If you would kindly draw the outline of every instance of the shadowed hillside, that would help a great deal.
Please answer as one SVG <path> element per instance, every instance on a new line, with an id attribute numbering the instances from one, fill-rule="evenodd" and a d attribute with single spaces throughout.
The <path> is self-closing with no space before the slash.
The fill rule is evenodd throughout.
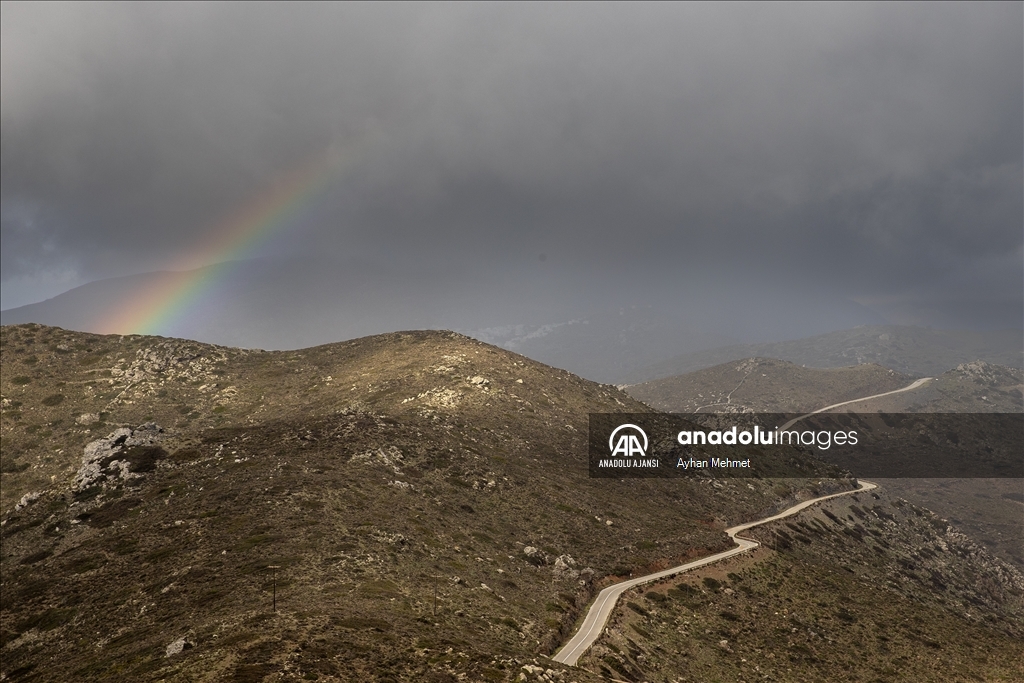
<path id="1" fill-rule="evenodd" d="M 90 335 L 34 325 L 3 327 L 2 362 L 4 507 L 0 639 L 4 680 L 320 680 L 373 681 L 540 680 L 603 680 L 601 669 L 568 671 L 544 658 L 568 636 L 595 590 L 621 577 L 649 572 L 729 547 L 724 527 L 767 515 L 811 495 L 850 488 L 847 480 L 590 480 L 586 465 L 587 412 L 648 410 L 624 393 L 448 331 L 396 333 L 290 352 L 247 351 L 172 339 Z M 982 555 L 969 565 L 976 576 L 999 583 L 998 567 Z M 982 642 L 999 643 L 1001 626 L 979 631 Z M 677 670 L 665 668 L 656 680 L 671 680 Z M 852 652 L 853 643 L 842 640 L 837 652 Z"/>
<path id="2" fill-rule="evenodd" d="M 746 411 L 769 412 L 804 412 L 863 396 L 872 395 L 907 386 L 910 377 L 872 364 L 833 369 L 812 369 L 777 360 L 760 358 L 728 363 L 686 374 L 625 387 L 632 396 L 658 409 L 675 412 L 723 412 Z M 948 518 L 996 555 L 1024 570 L 1024 502 L 1019 479 L 927 479 L 886 479 L 883 483 L 893 491 Z M 916 389 L 842 407 L 840 411 L 932 413 L 1018 413 L 1024 410 L 1024 373 L 1018 369 L 977 360 L 957 365 Z"/>
<path id="3" fill-rule="evenodd" d="M 632 396 L 659 410 L 670 412 L 800 412 L 814 410 L 827 405 L 894 390 L 907 385 L 912 380 L 906 375 L 874 364 L 832 369 L 805 368 L 785 361 L 766 358 L 749 358 L 682 375 L 664 378 L 626 387 L 626 391 Z"/>
<path id="4" fill-rule="evenodd" d="M 943 519 L 883 490 L 830 500 L 795 517 L 751 530 L 749 535 L 764 544 L 753 553 L 627 594 L 626 606 L 580 665 L 618 679 L 641 680 L 902 681 L 1020 680 L 1024 675 L 1022 575 L 993 558 Z M 978 565 L 988 565 L 987 575 L 1003 577 L 999 581 L 977 580 Z M 674 671 L 676 679 L 659 677 L 658 671 Z"/>
<path id="5" fill-rule="evenodd" d="M 522 663 L 557 646 L 596 586 L 611 579 L 725 548 L 723 525 L 774 510 L 800 492 L 800 482 L 780 492 L 773 483 L 712 485 L 712 481 L 598 481 L 587 478 L 584 445 L 588 411 L 646 410 L 625 394 L 459 335 L 439 332 L 398 333 L 291 352 L 245 351 L 170 339 L 90 335 L 30 325 L 3 328 L 4 671 L 68 680 L 149 679 L 198 676 L 258 680 L 275 672 L 342 677 L 346 680 L 422 680 L 428 673 L 514 679 Z M 278 566 L 278 614 L 271 612 L 273 566 Z M 166 658 L 166 648 L 182 638 L 193 646 Z M 846 482 L 805 483 L 818 490 L 849 486 Z"/>
<path id="6" fill-rule="evenodd" d="M 814 368 L 837 368 L 867 363 L 874 363 L 901 373 L 917 376 L 935 376 L 959 364 L 980 359 L 988 362 L 1019 368 L 1024 367 L 1024 336 L 1020 330 L 1002 330 L 982 332 L 961 330 L 937 330 L 919 327 L 884 325 L 868 325 L 800 339 L 772 343 L 739 345 L 683 354 L 649 366 L 630 375 L 628 382 L 637 383 L 691 372 L 743 358 L 756 357 L 774 358 Z"/>

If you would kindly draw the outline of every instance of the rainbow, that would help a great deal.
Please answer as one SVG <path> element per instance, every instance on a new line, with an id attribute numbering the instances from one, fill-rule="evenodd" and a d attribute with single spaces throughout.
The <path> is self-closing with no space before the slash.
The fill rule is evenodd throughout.
<path id="1" fill-rule="evenodd" d="M 186 319 L 202 296 L 227 277 L 239 261 L 252 257 L 274 237 L 309 209 L 329 186 L 339 167 L 338 160 L 328 152 L 320 154 L 281 177 L 263 193 L 225 218 L 206 233 L 203 241 L 158 274 L 126 303 L 119 303 L 114 311 L 104 317 L 96 328 L 99 333 L 128 334 L 157 334 L 171 330 Z"/>

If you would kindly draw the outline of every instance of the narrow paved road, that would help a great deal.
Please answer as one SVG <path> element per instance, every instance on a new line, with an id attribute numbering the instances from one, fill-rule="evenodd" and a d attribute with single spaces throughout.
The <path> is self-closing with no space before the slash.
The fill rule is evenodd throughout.
<path id="1" fill-rule="evenodd" d="M 597 640 L 604 628 L 622 593 L 634 587 L 662 579 L 725 559 L 758 547 L 758 542 L 736 536 L 740 533 L 748 529 L 793 515 L 816 503 L 836 497 L 865 491 L 877 488 L 875 484 L 862 480 L 858 489 L 836 493 L 804 501 L 773 516 L 729 528 L 725 532 L 738 544 L 734 548 L 672 568 L 619 583 L 602 590 L 589 610 L 579 631 L 551 659 L 573 667 L 585 651 Z"/>
<path id="2" fill-rule="evenodd" d="M 736 536 L 742 531 L 795 514 L 818 502 L 832 498 L 878 488 L 875 484 L 861 480 L 859 489 L 837 493 L 805 501 L 773 516 L 727 529 L 726 533 L 737 543 L 736 547 L 686 564 L 619 583 L 603 589 L 589 609 L 580 630 L 552 657 L 555 661 L 574 666 L 582 655 L 599 637 L 622 593 L 636 586 L 659 580 L 743 553 L 758 546 L 757 542 Z M 790 420 L 779 429 L 784 430 L 806 417 L 842 406 L 913 390 L 925 384 L 934 378 L 922 378 L 900 389 L 834 404 Z"/>
<path id="3" fill-rule="evenodd" d="M 851 400 L 831 405 L 800 416 L 791 420 L 778 429 L 781 431 L 787 429 L 797 422 L 812 415 L 820 413 L 843 406 L 904 392 L 916 389 L 935 378 L 921 378 L 903 388 L 883 393 Z"/>

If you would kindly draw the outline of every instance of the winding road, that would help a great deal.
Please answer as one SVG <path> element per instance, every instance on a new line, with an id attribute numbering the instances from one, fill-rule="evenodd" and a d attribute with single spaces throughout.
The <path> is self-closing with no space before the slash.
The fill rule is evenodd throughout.
<path id="1" fill-rule="evenodd" d="M 836 408 L 860 402 L 879 398 L 916 389 L 928 382 L 933 380 L 934 378 L 925 377 L 917 380 L 905 387 L 895 390 L 874 395 L 850 400 L 831 405 L 800 416 L 789 421 L 779 428 L 779 431 L 785 431 L 795 423 L 807 417 L 827 411 Z"/>
<path id="2" fill-rule="evenodd" d="M 858 489 L 836 493 L 804 501 L 772 516 L 726 529 L 726 533 L 737 544 L 734 548 L 675 567 L 615 584 L 602 590 L 590 607 L 579 630 L 551 659 L 574 667 L 581 656 L 600 636 L 622 593 L 637 586 L 666 578 L 746 552 L 759 546 L 758 542 L 737 536 L 742 531 L 793 515 L 819 502 L 840 496 L 866 491 L 877 488 L 876 484 L 861 480 Z M 793 419 L 779 429 L 784 431 L 798 421 L 812 415 L 846 405 L 916 389 L 933 378 L 922 378 L 901 389 L 834 404 Z"/>
<path id="3" fill-rule="evenodd" d="M 582 655 L 600 636 L 621 594 L 637 586 L 666 578 L 746 552 L 759 546 L 758 542 L 737 536 L 748 529 L 793 515 L 816 503 L 836 497 L 866 491 L 877 488 L 875 484 L 861 480 L 859 489 L 840 492 L 804 501 L 772 516 L 726 529 L 727 535 L 738 544 L 734 548 L 675 567 L 619 583 L 602 590 L 588 612 L 580 629 L 551 659 L 573 667 Z"/>

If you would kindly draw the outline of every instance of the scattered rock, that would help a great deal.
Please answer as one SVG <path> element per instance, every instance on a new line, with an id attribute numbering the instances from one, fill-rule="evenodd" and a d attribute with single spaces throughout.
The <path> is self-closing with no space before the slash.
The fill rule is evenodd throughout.
<path id="1" fill-rule="evenodd" d="M 979 360 L 959 364 L 956 368 L 944 374 L 942 378 L 949 377 L 961 381 L 967 381 L 975 385 L 991 388 L 995 390 L 999 387 L 1005 388 L 1018 387 L 1014 392 L 1019 392 L 1019 386 L 1024 376 L 1019 368 L 1013 368 L 989 363 Z M 988 395 L 979 397 L 987 402 L 993 398 Z M 1017 399 L 1019 407 L 1019 393 L 1017 393 Z"/>
<path id="2" fill-rule="evenodd" d="M 401 467 L 403 458 L 403 452 L 394 445 L 380 448 L 375 451 L 369 451 L 365 453 L 356 455 L 351 458 L 351 462 L 355 463 L 362 462 L 377 464 L 382 465 L 393 470 L 394 474 L 402 475 Z"/>
<path id="3" fill-rule="evenodd" d="M 537 567 L 551 563 L 551 558 L 538 548 L 531 546 L 527 546 L 523 548 L 523 553 L 526 557 L 528 562 Z"/>
<path id="4" fill-rule="evenodd" d="M 403 399 L 402 404 L 417 400 L 421 400 L 426 404 L 435 408 L 453 408 L 459 405 L 463 396 L 460 392 L 441 387 L 437 387 L 421 393 L 416 396 Z"/>
<path id="5" fill-rule="evenodd" d="M 380 542 L 395 545 L 403 546 L 407 544 L 407 539 L 401 533 L 393 533 L 378 529 L 376 529 L 370 534 L 374 539 Z"/>
<path id="6" fill-rule="evenodd" d="M 195 647 L 194 641 L 190 637 L 186 636 L 176 640 L 167 646 L 165 653 L 165 657 L 170 657 L 179 654 L 185 650 Z"/>
<path id="7" fill-rule="evenodd" d="M 76 423 L 80 425 L 87 426 L 95 423 L 100 421 L 100 417 L 99 414 L 93 413 L 86 413 L 79 415 L 76 419 Z"/>
<path id="8" fill-rule="evenodd" d="M 121 369 L 120 373 L 127 381 L 135 383 L 158 376 L 162 376 L 169 379 L 183 379 L 192 381 L 206 375 L 215 363 L 226 358 L 222 352 L 216 358 L 208 356 L 204 357 L 203 352 L 209 353 L 209 349 L 195 343 L 175 340 L 159 343 L 154 347 L 139 349 L 136 354 L 136 359 L 127 368 Z"/>
<path id="9" fill-rule="evenodd" d="M 580 576 L 580 572 L 575 569 L 577 563 L 570 555 L 564 554 L 556 558 L 554 562 L 554 572 L 556 576 L 571 579 L 576 579 Z"/>
<path id="10" fill-rule="evenodd" d="M 15 511 L 20 511 L 41 497 L 42 493 L 40 492 L 32 492 L 24 495 L 14 507 Z"/>

